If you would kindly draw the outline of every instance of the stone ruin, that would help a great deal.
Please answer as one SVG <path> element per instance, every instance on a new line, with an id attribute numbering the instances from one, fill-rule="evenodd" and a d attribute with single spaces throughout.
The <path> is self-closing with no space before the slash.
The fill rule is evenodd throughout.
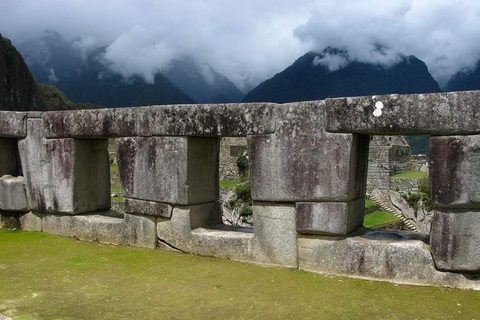
<path id="1" fill-rule="evenodd" d="M 294 268 L 322 273 L 391 281 L 398 283 L 450 286 L 480 289 L 480 210 L 480 121 L 480 91 L 415 95 L 388 95 L 280 104 L 264 103 L 166 106 L 48 112 L 0 112 L 0 193 L 1 225 L 12 223 L 20 229 L 107 243 L 173 250 L 240 261 Z M 429 135 L 431 194 L 436 211 L 429 235 L 395 232 L 371 232 L 362 228 L 370 135 L 413 135 Z M 254 229 L 222 226 L 219 202 L 219 137 L 247 137 L 253 204 Z M 108 138 L 117 138 L 119 171 L 126 214 L 111 210 Z"/>
<path id="2" fill-rule="evenodd" d="M 386 191 L 390 190 L 390 177 L 395 174 L 409 171 L 411 167 L 411 149 L 406 140 L 401 136 L 380 136 L 371 136 L 368 161 L 367 190 L 371 191 L 375 189 L 379 189 L 382 191 Z"/>

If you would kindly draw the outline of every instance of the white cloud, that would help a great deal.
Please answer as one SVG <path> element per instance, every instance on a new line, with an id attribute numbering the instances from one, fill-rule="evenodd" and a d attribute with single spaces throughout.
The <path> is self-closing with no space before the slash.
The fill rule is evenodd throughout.
<path id="1" fill-rule="evenodd" d="M 480 2 L 476 0 L 322 0 L 243 0 L 192 0 L 188 1 L 168 0 L 104 0 L 100 1 L 86 0 L 1 0 L 0 5 L 0 31 L 15 42 L 28 37 L 38 36 L 47 28 L 55 30 L 71 41 L 77 41 L 78 47 L 87 48 L 89 44 L 108 45 L 106 58 L 112 68 L 125 75 L 140 74 L 151 81 L 153 72 L 167 66 L 173 56 L 185 54 L 194 56 L 196 60 L 210 65 L 231 79 L 239 86 L 257 83 L 282 70 L 307 51 L 311 49 L 322 50 L 329 46 L 349 51 L 349 59 L 386 64 L 391 64 L 397 61 L 399 54 L 414 55 L 425 61 L 435 77 L 442 82 L 459 69 L 472 66 L 480 56 Z M 384 49 L 380 54 L 377 49 L 379 45 Z"/>

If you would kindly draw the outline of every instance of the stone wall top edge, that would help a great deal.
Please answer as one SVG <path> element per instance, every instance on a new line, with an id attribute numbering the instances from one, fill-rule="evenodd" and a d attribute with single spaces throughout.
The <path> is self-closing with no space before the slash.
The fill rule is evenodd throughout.
<path id="1" fill-rule="evenodd" d="M 480 133 L 480 123 L 477 119 L 480 115 L 480 91 L 464 91 L 460 92 L 452 92 L 417 94 L 405 94 L 375 95 L 359 97 L 330 98 L 325 100 L 326 108 L 326 130 L 335 133 L 353 133 L 377 135 L 456 135 L 475 134 Z"/>
<path id="2" fill-rule="evenodd" d="M 46 138 L 109 138 L 135 136 L 170 136 L 215 137 L 243 137 L 254 134 L 271 134 L 276 132 L 279 118 L 286 117 L 291 113 L 299 114 L 307 118 L 318 110 L 324 111 L 324 100 L 314 101 L 298 102 L 283 104 L 278 104 L 265 102 L 253 103 L 211 104 L 160 105 L 137 107 L 98 109 L 67 110 L 57 111 L 13 113 L 5 111 L 0 111 L 0 122 L 10 123 L 9 126 L 0 126 L 0 136 L 11 135 L 11 131 L 15 129 L 15 125 L 8 120 L 14 116 L 18 119 L 18 114 L 22 114 L 22 119 L 35 118 L 40 118 L 44 120 Z M 24 129 L 21 133 L 15 132 L 15 136 L 26 136 Z"/>

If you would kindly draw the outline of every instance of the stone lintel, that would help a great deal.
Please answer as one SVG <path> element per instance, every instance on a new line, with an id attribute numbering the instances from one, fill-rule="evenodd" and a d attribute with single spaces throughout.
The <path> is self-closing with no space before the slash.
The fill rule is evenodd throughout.
<path id="1" fill-rule="evenodd" d="M 397 95 L 399 94 L 326 99 L 327 118 L 326 125 L 326 130 L 330 132 L 343 133 L 354 133 L 374 135 L 452 135 L 480 133 L 480 123 L 477 119 L 480 115 L 480 91 L 465 91 L 461 92 Z"/>

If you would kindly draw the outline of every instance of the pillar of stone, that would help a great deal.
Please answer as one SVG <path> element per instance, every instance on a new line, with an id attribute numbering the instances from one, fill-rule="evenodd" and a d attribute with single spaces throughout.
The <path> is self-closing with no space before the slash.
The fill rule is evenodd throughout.
<path id="1" fill-rule="evenodd" d="M 429 146 L 429 161 L 431 188 L 431 193 L 433 204 L 437 209 L 433 218 L 430 237 L 432 252 L 436 266 L 440 270 L 458 272 L 480 272 L 480 139 L 480 135 L 470 135 L 468 136 L 442 136 L 430 137 Z"/>
<path id="2" fill-rule="evenodd" d="M 172 211 L 181 207 L 208 204 L 218 206 L 219 193 L 218 188 L 218 168 L 219 138 L 175 137 L 160 136 L 156 137 L 130 137 L 117 139 L 118 153 L 118 161 L 122 192 L 125 199 L 125 209 L 128 213 L 168 218 L 172 218 Z M 215 224 L 221 223 L 221 213 L 217 211 L 218 219 L 205 220 L 201 218 L 211 213 L 201 211 L 209 206 L 198 206 L 199 210 L 188 210 L 191 220 L 196 222 L 200 219 L 202 223 L 192 223 L 192 228 L 207 226 L 215 220 Z M 176 224 L 176 219 L 171 221 Z"/>
<path id="3" fill-rule="evenodd" d="M 362 224 L 363 216 L 363 206 L 361 206 L 365 195 L 368 146 L 369 139 L 367 135 L 345 134 L 334 134 L 325 132 L 325 116 L 324 109 L 318 108 L 318 104 L 298 103 L 284 106 L 282 111 L 278 112 L 277 126 L 275 134 L 249 136 L 248 140 L 252 193 L 252 198 L 257 201 L 267 202 L 284 202 L 297 203 L 297 231 L 304 233 L 347 234 Z"/>
<path id="4" fill-rule="evenodd" d="M 29 209 L 38 212 L 44 212 L 68 214 L 77 214 L 110 209 L 110 176 L 107 146 L 107 140 L 97 139 L 46 139 L 42 119 L 27 119 L 27 137 L 19 141 L 19 151 L 26 183 L 27 200 Z"/>
<path id="5" fill-rule="evenodd" d="M 254 202 L 254 246 L 254 252 L 259 262 L 289 265 L 297 261 L 297 233 L 340 235 L 345 235 L 362 225 L 363 218 L 369 136 L 365 135 L 347 134 L 333 134 L 325 131 L 325 112 L 323 104 L 304 102 L 279 106 L 276 113 L 276 126 L 274 134 L 248 136 L 248 141 L 252 195 Z"/>

